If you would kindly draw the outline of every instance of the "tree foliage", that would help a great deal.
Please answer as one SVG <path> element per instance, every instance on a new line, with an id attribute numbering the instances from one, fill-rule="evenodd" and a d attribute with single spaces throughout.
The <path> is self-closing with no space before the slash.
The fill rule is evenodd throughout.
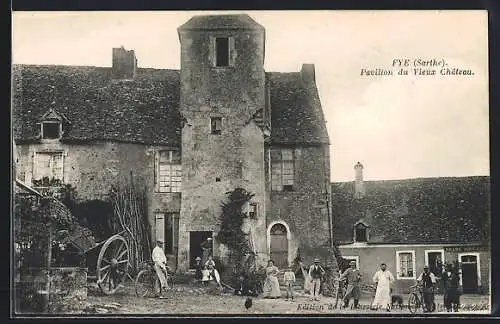
<path id="1" fill-rule="evenodd" d="M 16 194 L 14 200 L 14 210 L 15 240 L 19 254 L 18 265 L 23 269 L 42 267 L 46 264 L 46 256 L 48 252 L 48 243 L 49 237 L 52 237 L 51 246 L 57 243 L 58 234 L 62 230 L 73 231 L 78 225 L 78 223 L 66 206 L 56 198 L 52 197 L 40 197 L 32 195 Z"/>
<path id="2" fill-rule="evenodd" d="M 241 188 L 237 188 L 232 191 L 227 193 L 228 197 L 227 202 L 222 202 L 222 212 L 220 218 L 220 230 L 216 238 L 219 242 L 223 244 L 229 249 L 228 264 L 232 266 L 231 271 L 233 275 L 238 274 L 245 271 L 248 266 L 245 262 L 249 255 L 253 254 L 252 250 L 246 235 L 242 230 L 242 226 L 245 218 L 250 217 L 248 214 L 243 211 L 243 207 L 251 200 L 254 195 Z"/>

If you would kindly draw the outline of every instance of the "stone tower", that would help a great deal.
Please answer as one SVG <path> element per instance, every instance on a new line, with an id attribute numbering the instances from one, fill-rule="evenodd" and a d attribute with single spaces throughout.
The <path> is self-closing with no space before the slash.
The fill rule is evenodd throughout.
<path id="1" fill-rule="evenodd" d="M 363 165 L 358 161 L 354 167 L 355 173 L 355 197 L 357 198 L 361 198 L 365 195 L 365 191 L 363 179 Z"/>
<path id="2" fill-rule="evenodd" d="M 181 45 L 180 96 L 180 109 L 184 122 L 182 133 L 183 186 L 180 212 L 178 268 L 182 271 L 187 270 L 199 251 L 197 245 L 208 236 L 214 236 L 213 251 L 214 256 L 224 257 L 224 248 L 215 238 L 220 227 L 219 218 L 221 211 L 221 202 L 226 200 L 226 193 L 239 187 L 255 194 L 252 204 L 258 218 L 251 226 L 257 254 L 266 250 L 265 222 L 265 191 L 264 134 L 254 117 L 265 108 L 265 74 L 263 66 L 264 60 L 265 29 L 247 15 L 217 15 L 215 16 L 196 16 L 177 29 Z"/>

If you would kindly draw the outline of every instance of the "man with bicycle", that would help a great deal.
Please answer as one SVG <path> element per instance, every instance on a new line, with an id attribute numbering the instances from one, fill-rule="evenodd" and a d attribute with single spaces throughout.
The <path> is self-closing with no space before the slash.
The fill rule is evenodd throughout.
<path id="1" fill-rule="evenodd" d="M 435 275 L 429 271 L 429 267 L 425 264 L 424 270 L 417 279 L 417 284 L 419 284 L 422 288 L 423 299 L 425 306 L 424 312 L 430 312 L 434 311 L 434 290 L 436 282 Z"/>
<path id="2" fill-rule="evenodd" d="M 347 287 L 345 295 L 343 300 L 344 304 L 344 308 L 348 308 L 350 298 L 354 298 L 354 303 L 353 308 L 358 309 L 359 300 L 361 295 L 359 284 L 361 277 L 360 271 L 356 267 L 356 261 L 352 260 L 350 263 L 350 268 L 347 268 L 344 272 L 340 277 L 340 281 L 345 280 L 347 281 Z"/>
<path id="3" fill-rule="evenodd" d="M 164 253 L 163 246 L 163 241 L 157 239 L 157 244 L 152 252 L 152 260 L 154 263 L 154 268 L 158 277 L 160 281 L 161 287 L 161 294 L 160 298 L 165 298 L 163 295 L 168 287 L 167 278 L 168 273 L 167 270 L 167 264 L 166 266 L 167 259 Z"/>

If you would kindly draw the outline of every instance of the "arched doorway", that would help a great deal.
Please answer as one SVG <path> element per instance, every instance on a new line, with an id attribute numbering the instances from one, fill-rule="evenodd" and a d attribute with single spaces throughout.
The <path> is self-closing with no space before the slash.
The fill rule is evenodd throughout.
<path id="1" fill-rule="evenodd" d="M 288 233 L 287 229 L 284 224 L 279 223 L 275 223 L 270 229 L 270 258 L 275 261 L 275 265 L 279 268 L 283 268 L 288 267 Z"/>

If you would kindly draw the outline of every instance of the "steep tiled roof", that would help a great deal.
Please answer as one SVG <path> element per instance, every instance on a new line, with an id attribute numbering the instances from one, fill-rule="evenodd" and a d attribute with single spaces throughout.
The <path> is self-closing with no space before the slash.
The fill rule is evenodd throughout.
<path id="1" fill-rule="evenodd" d="M 316 89 L 308 85 L 303 82 L 300 73 L 267 73 L 270 82 L 271 117 L 272 133 L 271 138 L 273 143 L 322 143 L 327 144 L 329 141 L 326 125 Z"/>
<path id="2" fill-rule="evenodd" d="M 222 15 L 200 16 L 195 16 L 188 21 L 178 28 L 181 30 L 192 30 L 223 29 L 265 29 L 248 15 L 244 14 L 234 14 L 232 15 Z"/>
<path id="3" fill-rule="evenodd" d="M 118 140 L 151 144 L 180 145 L 180 116 L 178 108 L 179 96 L 179 71 L 170 70 L 138 69 L 136 78 L 132 81 L 112 81 L 110 68 L 64 66 L 14 66 L 14 93 L 13 110 L 15 139 L 32 140 L 38 136 L 39 128 L 36 124 L 50 108 L 65 115 L 71 122 L 70 129 L 65 129 L 64 140 Z"/>
<path id="4" fill-rule="evenodd" d="M 181 117 L 179 111 L 179 71 L 173 70 L 138 68 L 135 80 L 111 80 L 111 68 L 101 67 L 13 65 L 13 122 L 15 138 L 17 142 L 38 140 L 40 126 L 36 125 L 50 109 L 66 117 L 72 123 L 65 127 L 62 140 L 70 141 L 113 140 L 156 145 L 181 146 Z M 305 85 L 300 78 L 300 73 L 266 73 L 270 86 L 271 107 L 272 141 L 276 143 L 329 143 L 320 103 L 317 97 L 317 90 Z"/>
<path id="5" fill-rule="evenodd" d="M 339 243 L 351 243 L 353 239 L 353 227 L 355 223 L 361 220 L 369 226 L 368 231 L 369 243 L 439 243 L 490 242 L 490 177 L 462 177 L 458 178 L 424 178 L 404 180 L 384 181 L 365 181 L 365 187 L 366 193 L 363 199 L 354 199 L 354 182 L 332 184 L 332 208 L 334 220 L 334 232 L 335 240 Z"/>

